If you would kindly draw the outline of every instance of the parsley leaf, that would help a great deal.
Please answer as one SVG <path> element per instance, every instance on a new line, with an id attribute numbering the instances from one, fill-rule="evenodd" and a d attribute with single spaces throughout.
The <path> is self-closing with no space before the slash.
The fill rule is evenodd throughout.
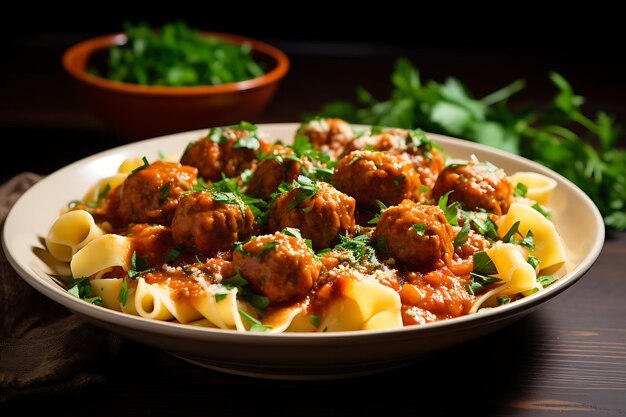
<path id="1" fill-rule="evenodd" d="M 127 273 L 129 278 L 133 279 L 137 279 L 138 276 L 149 272 L 153 272 L 155 268 L 148 268 L 149 262 L 147 259 L 141 258 L 138 257 L 136 251 L 133 251 L 131 258 L 131 269 Z"/>
<path id="2" fill-rule="evenodd" d="M 125 276 L 122 281 L 122 284 L 120 290 L 118 294 L 118 301 L 124 306 L 125 306 L 128 300 L 129 294 L 127 280 Z"/>
<path id="3" fill-rule="evenodd" d="M 457 248 L 463 246 L 466 242 L 469 236 L 470 228 L 470 221 L 466 218 L 462 226 L 453 243 L 453 246 Z"/>
<path id="4" fill-rule="evenodd" d="M 541 285 L 544 288 L 552 284 L 558 280 L 559 279 L 553 276 L 549 276 L 543 275 L 545 276 L 539 276 L 537 279 L 537 280 Z"/>
<path id="5" fill-rule="evenodd" d="M 379 213 L 375 215 L 372 219 L 368 221 L 368 224 L 373 225 L 378 224 L 380 218 L 384 212 L 387 208 L 387 207 L 382 201 L 378 200 L 376 200 L 376 202 L 380 209 Z"/>
<path id="6" fill-rule="evenodd" d="M 264 255 L 267 252 L 277 247 L 279 242 L 275 240 L 268 242 L 264 244 L 260 251 L 256 254 L 256 259 L 261 259 Z"/>
<path id="7" fill-rule="evenodd" d="M 527 186 L 524 184 L 520 182 L 521 183 L 517 183 L 513 191 L 513 195 L 521 197 L 526 197 L 528 190 Z"/>
<path id="8" fill-rule="evenodd" d="M 65 285 L 68 287 L 67 292 L 73 296 L 89 303 L 97 305 L 102 307 L 102 300 L 100 296 L 94 297 L 92 295 L 92 288 L 88 277 L 82 277 L 80 278 L 72 279 Z"/>
<path id="9" fill-rule="evenodd" d="M 244 311 L 240 309 L 238 310 L 239 314 L 253 325 L 249 328 L 251 332 L 266 332 L 273 329 L 271 326 L 265 325 L 261 322 Z"/>
<path id="10" fill-rule="evenodd" d="M 539 212 L 540 213 L 546 218 L 549 220 L 551 219 L 551 213 L 550 211 L 543 208 L 540 204 L 536 203 L 532 205 L 532 208 Z"/>
<path id="11" fill-rule="evenodd" d="M 144 155 L 142 159 L 143 163 L 141 166 L 140 166 L 136 168 L 131 171 L 131 174 L 133 174 L 146 168 L 150 165 L 146 157 Z"/>
<path id="12" fill-rule="evenodd" d="M 162 202 L 168 199 L 170 191 L 171 185 L 170 181 L 169 183 L 168 181 L 164 186 L 159 189 L 160 197 L 160 201 Z"/>
<path id="13" fill-rule="evenodd" d="M 415 232 L 418 236 L 423 237 L 424 237 L 426 228 L 426 226 L 424 223 L 420 223 L 418 224 L 414 224 L 411 228 L 411 230 Z"/>
<path id="14" fill-rule="evenodd" d="M 313 327 L 318 328 L 319 328 L 321 321 L 321 317 L 317 315 L 310 315 L 308 319 L 309 322 Z"/>
<path id="15" fill-rule="evenodd" d="M 400 186 L 404 181 L 405 179 L 405 175 L 403 174 L 399 174 L 401 175 L 396 176 L 393 181 L 393 185 L 396 187 Z"/>

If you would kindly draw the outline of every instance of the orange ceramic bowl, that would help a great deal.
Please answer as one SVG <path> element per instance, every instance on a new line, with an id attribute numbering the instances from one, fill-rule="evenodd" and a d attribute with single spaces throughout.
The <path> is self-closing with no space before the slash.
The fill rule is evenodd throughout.
<path id="1" fill-rule="evenodd" d="M 107 50 L 112 46 L 124 44 L 128 38 L 122 33 L 107 35 L 86 40 L 69 48 L 63 56 L 63 67 L 75 80 L 84 99 L 104 122 L 126 140 L 137 140 L 182 131 L 237 123 L 242 120 L 254 121 L 255 117 L 265 108 L 277 90 L 280 82 L 289 70 L 289 61 L 286 55 L 275 47 L 256 40 L 229 34 L 211 32 L 206 34 L 221 38 L 236 44 L 250 43 L 254 58 L 266 65 L 267 72 L 259 77 L 239 82 L 210 86 L 177 87 L 149 86 L 114 81 L 89 74 L 87 70 L 96 60 L 105 58 Z"/>

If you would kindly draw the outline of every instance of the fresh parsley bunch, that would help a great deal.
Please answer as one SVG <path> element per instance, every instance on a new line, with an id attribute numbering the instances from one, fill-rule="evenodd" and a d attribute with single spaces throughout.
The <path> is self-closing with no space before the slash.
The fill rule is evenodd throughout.
<path id="1" fill-rule="evenodd" d="M 560 75 L 553 72 L 549 77 L 558 90 L 549 108 L 542 111 L 536 109 L 516 110 L 507 105 L 507 99 L 524 88 L 524 81 L 518 80 L 480 99 L 474 98 L 470 91 L 456 78 L 449 78 L 442 83 L 431 81 L 423 83 L 417 70 L 407 59 L 399 59 L 391 78 L 394 88 L 389 100 L 379 101 L 363 88 L 357 89 L 357 104 L 342 102 L 328 103 L 320 114 L 327 117 L 338 117 L 354 123 L 399 127 L 408 129 L 419 128 L 428 131 L 463 138 L 518 154 L 542 164 L 571 180 L 592 198 L 602 213 L 606 225 L 619 230 L 626 230 L 626 149 L 617 147 L 624 134 L 622 127 L 616 124 L 613 118 L 601 111 L 593 119 L 582 112 L 583 97 L 575 95 L 569 83 Z"/>

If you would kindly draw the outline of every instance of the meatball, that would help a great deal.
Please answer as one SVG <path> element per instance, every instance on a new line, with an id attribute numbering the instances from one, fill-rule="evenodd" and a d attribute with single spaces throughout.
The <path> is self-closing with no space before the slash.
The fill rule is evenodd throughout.
<path id="1" fill-rule="evenodd" d="M 343 234 L 347 231 L 351 233 L 355 227 L 355 199 L 339 191 L 327 183 L 317 182 L 317 191 L 312 198 L 308 198 L 297 204 L 301 198 L 302 188 L 295 188 L 279 196 L 270 207 L 268 225 L 270 231 L 279 231 L 286 227 L 292 227 L 300 229 L 302 237 L 311 239 L 314 249 L 319 250 L 328 247 L 337 240 L 338 234 Z"/>
<path id="2" fill-rule="evenodd" d="M 355 198 L 358 204 L 364 208 L 375 211 L 379 209 L 376 200 L 381 200 L 386 206 L 398 204 L 404 199 L 418 200 L 421 184 L 419 176 L 409 161 L 404 160 L 399 157 L 382 152 L 368 151 L 354 151 L 339 160 L 330 181 L 341 191 Z"/>
<path id="3" fill-rule="evenodd" d="M 319 276 L 322 266 L 303 240 L 278 232 L 272 235 L 266 235 L 257 237 L 244 244 L 241 249 L 234 252 L 233 259 L 234 266 L 239 268 L 240 274 L 246 279 L 253 290 L 268 297 L 271 303 L 279 303 L 292 301 L 308 294 Z"/>
<path id="4" fill-rule="evenodd" d="M 181 158 L 181 163 L 198 168 L 200 176 L 206 180 L 217 181 L 222 178 L 222 172 L 228 177 L 235 177 L 245 170 L 254 168 L 257 161 L 256 152 L 270 152 L 270 145 L 268 141 L 260 137 L 256 130 L 221 128 L 210 129 L 208 136 L 197 141 L 190 143 Z"/>
<path id="5" fill-rule="evenodd" d="M 267 199 L 276 191 L 281 183 L 285 182 L 289 183 L 296 179 L 302 172 L 303 164 L 305 169 L 310 170 L 313 166 L 309 161 L 305 159 L 301 162 L 288 158 L 295 155 L 294 151 L 281 145 L 274 145 L 271 154 L 260 160 L 250 179 L 246 190 L 246 194 L 255 197 Z"/>
<path id="6" fill-rule="evenodd" d="M 334 118 L 327 118 L 323 119 L 314 119 L 302 125 L 298 132 L 308 137 L 310 141 L 317 150 L 327 152 L 333 158 L 337 158 L 344 153 L 345 149 L 353 139 L 354 135 L 352 130 L 350 124 L 343 120 Z"/>
<path id="7" fill-rule="evenodd" d="M 511 203 L 512 193 L 512 185 L 503 170 L 499 169 L 489 163 L 468 162 L 470 163 L 451 165 L 444 169 L 438 177 L 432 192 L 432 198 L 437 199 L 450 191 L 454 191 L 448 197 L 449 202 L 458 201 L 463 203 L 471 210 L 482 208 L 493 214 L 500 215 L 507 213 Z"/>
<path id="8" fill-rule="evenodd" d="M 429 189 L 433 188 L 438 175 L 443 169 L 445 165 L 445 159 L 442 153 L 438 151 L 435 145 L 420 131 L 409 131 L 401 129 L 387 129 L 380 133 L 370 136 L 364 136 L 353 141 L 350 145 L 349 149 L 354 150 L 362 149 L 366 147 L 372 148 L 379 151 L 384 151 L 401 157 L 412 162 L 420 177 L 421 183 Z"/>
<path id="9" fill-rule="evenodd" d="M 128 223 L 136 223 L 169 224 L 174 211 L 183 192 L 191 190 L 197 178 L 197 168 L 186 166 L 172 162 L 158 161 L 129 175 L 118 188 L 114 195 L 119 199 L 117 211 L 122 220 Z"/>
<path id="10" fill-rule="evenodd" d="M 217 201 L 214 195 L 207 191 L 189 193 L 182 198 L 174 214 L 172 222 L 172 232 L 175 242 L 184 245 L 193 247 L 205 253 L 214 253 L 221 250 L 230 250 L 235 242 L 247 239 L 252 233 L 254 220 L 254 216 L 248 207 L 243 205 L 239 199 L 232 194 L 220 193 L 220 195 L 231 198 L 234 204 Z"/>
<path id="11" fill-rule="evenodd" d="M 397 260 L 405 264 L 415 266 L 421 269 L 430 269 L 437 266 L 442 260 L 447 264 L 451 263 L 454 252 L 453 244 L 454 232 L 451 226 L 446 219 L 444 213 L 438 206 L 416 203 L 406 199 L 398 206 L 390 207 L 384 211 L 380 218 L 372 237 L 373 241 L 382 238 L 382 247 Z"/>

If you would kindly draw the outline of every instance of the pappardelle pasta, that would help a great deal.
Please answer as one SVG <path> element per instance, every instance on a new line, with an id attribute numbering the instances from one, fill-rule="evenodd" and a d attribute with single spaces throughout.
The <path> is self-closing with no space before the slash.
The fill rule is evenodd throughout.
<path id="1" fill-rule="evenodd" d="M 119 312 L 196 326 L 258 332 L 324 332 L 397 328 L 454 318 L 515 301 L 554 283 L 567 254 L 546 206 L 557 182 L 532 171 L 508 174 L 488 161 L 451 159 L 421 131 L 373 127 L 361 133 L 339 119 L 316 119 L 301 125 L 291 146 L 272 142 L 254 125 L 244 122 L 234 126 L 210 129 L 207 136 L 189 143 L 179 161 L 149 160 L 143 155 L 127 161 L 88 190 L 83 199 L 71 202 L 51 227 L 45 243 L 55 259 L 69 264 L 71 277 L 55 277 L 74 296 Z"/>

